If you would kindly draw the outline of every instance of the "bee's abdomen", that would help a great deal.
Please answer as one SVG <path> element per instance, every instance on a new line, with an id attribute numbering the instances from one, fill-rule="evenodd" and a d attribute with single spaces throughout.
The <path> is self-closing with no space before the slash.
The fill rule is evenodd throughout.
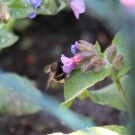
<path id="1" fill-rule="evenodd" d="M 64 73 L 60 73 L 62 74 L 56 75 L 54 76 L 53 81 L 60 83 L 64 83 L 65 82 L 66 74 Z"/>
<path id="2" fill-rule="evenodd" d="M 66 77 L 66 74 L 64 73 L 60 73 L 62 74 L 56 75 L 55 74 L 54 78 L 60 80 Z"/>

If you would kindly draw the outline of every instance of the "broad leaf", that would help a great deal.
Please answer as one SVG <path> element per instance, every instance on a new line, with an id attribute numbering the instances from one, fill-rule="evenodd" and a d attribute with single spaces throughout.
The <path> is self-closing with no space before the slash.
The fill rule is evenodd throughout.
<path id="1" fill-rule="evenodd" d="M 129 131 L 126 127 L 115 125 L 106 125 L 108 126 L 103 126 L 103 128 L 106 128 L 113 131 L 118 133 L 120 135 L 129 135 Z"/>
<path id="2" fill-rule="evenodd" d="M 120 94 L 119 93 L 115 84 L 114 83 L 106 87 L 96 91 L 91 91 L 90 94 L 89 94 L 93 102 L 103 105 L 106 105 L 117 108 L 118 109 L 125 110 L 123 111 L 128 111 L 125 104 L 122 99 Z M 123 87 L 126 91 L 125 92 L 128 96 L 129 94 L 129 90 L 130 90 L 132 85 L 131 84 L 131 78 L 128 76 L 126 76 L 122 78 L 121 81 Z"/>
<path id="3" fill-rule="evenodd" d="M 84 94 L 86 95 L 84 96 L 90 96 L 91 100 L 96 103 L 102 105 L 107 105 L 115 108 L 120 109 L 124 111 L 128 111 L 124 102 L 123 101 L 123 100 L 117 89 L 117 87 L 114 83 L 106 87 L 99 90 L 93 91 L 84 90 L 79 96 L 79 97 Z M 129 94 L 132 86 L 131 78 L 129 76 L 125 76 L 120 79 L 122 85 L 125 90 L 126 95 L 129 97 L 130 100 Z M 73 98 L 72 100 L 68 100 L 62 103 L 61 105 L 67 108 L 70 107 L 70 106 L 73 101 Z"/>
<path id="4" fill-rule="evenodd" d="M 64 94 L 66 102 L 67 102 L 75 98 L 80 95 L 83 91 L 89 87 L 93 86 L 96 83 L 103 80 L 104 78 L 110 74 L 110 67 L 108 66 L 106 66 L 103 70 L 98 73 L 97 73 L 94 71 L 89 71 L 88 73 L 84 73 L 79 70 L 81 69 L 74 70 L 71 74 L 69 78 L 68 77 L 64 85 Z"/>
<path id="5" fill-rule="evenodd" d="M 60 108 L 59 106 L 60 111 L 64 109 L 62 108 L 67 109 L 72 105 L 72 104 L 74 100 L 74 97 L 72 100 L 66 101 L 60 104 Z"/>
<path id="6" fill-rule="evenodd" d="M 28 15 L 32 13 L 33 11 L 34 13 L 34 10 L 32 6 L 28 1 L 29 0 L 11 0 L 13 1 L 6 0 L 2 0 L 8 7 L 8 8 L 10 15 L 11 18 L 15 18 L 15 19 L 28 17 Z"/>
<path id="7" fill-rule="evenodd" d="M 0 74 L 0 112 L 3 113 L 7 112 L 14 113 L 19 115 L 29 113 L 34 113 L 40 110 L 40 108 L 32 102 L 26 98 L 22 95 L 21 95 L 17 92 L 19 88 L 20 89 L 25 89 L 25 88 L 33 90 L 31 86 L 26 82 L 29 81 L 25 79 L 15 75 L 16 74 Z M 11 87 L 10 83 L 12 83 L 12 80 L 10 79 L 13 79 L 15 83 L 13 87 L 13 84 Z M 7 81 L 3 81 L 3 77 L 7 79 Z"/>
<path id="8" fill-rule="evenodd" d="M 0 49 L 2 49 L 8 47 L 12 45 L 18 40 L 18 36 L 14 35 L 13 33 L 8 31 L 9 30 L 4 29 L 2 30 L 0 30 Z"/>
<path id="9" fill-rule="evenodd" d="M 2 0 L 6 5 L 7 3 L 8 9 L 9 7 L 10 16 L 16 19 L 28 17 L 30 14 L 34 12 L 34 8 L 33 7 L 28 1 L 29 0 L 13 0 L 9 2 L 9 0 Z M 38 8 L 36 12 L 37 12 L 37 14 L 53 15 L 57 13 L 62 10 L 62 9 L 66 7 L 66 2 L 62 0 L 50 0 L 52 1 L 48 0 L 50 1 L 46 0 L 43 0 L 42 5 Z"/>
<path id="10" fill-rule="evenodd" d="M 44 0 L 42 5 L 37 11 L 38 14 L 50 15 L 54 15 L 58 13 L 60 11 L 66 7 L 66 2 L 62 0 L 50 0 L 52 1 L 48 0 Z"/>
<path id="11" fill-rule="evenodd" d="M 75 130 L 87 127 L 88 126 L 90 127 L 94 125 L 93 121 L 88 120 L 84 117 L 80 115 L 78 115 L 69 110 L 68 110 L 65 112 L 64 113 L 59 111 L 59 101 L 54 98 L 53 97 L 46 94 L 41 93 L 38 89 L 34 87 L 28 79 L 23 78 L 16 74 L 10 73 L 0 73 L 0 111 L 6 112 L 17 113 L 15 114 L 33 113 L 40 110 L 41 109 L 46 112 L 62 121 L 64 121 L 67 125 L 68 127 Z"/>
<path id="12" fill-rule="evenodd" d="M 129 135 L 127 128 L 121 126 L 117 126 L 111 125 L 112 126 L 99 127 L 95 127 L 89 128 L 85 130 L 80 130 L 72 133 L 66 134 L 69 135 Z M 51 135 L 65 135 L 62 133 L 54 133 L 52 134 L 48 134 Z"/>

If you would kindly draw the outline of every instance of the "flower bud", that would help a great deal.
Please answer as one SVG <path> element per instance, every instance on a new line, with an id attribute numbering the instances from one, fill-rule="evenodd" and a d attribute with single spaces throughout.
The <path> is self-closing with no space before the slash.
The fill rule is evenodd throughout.
<path id="1" fill-rule="evenodd" d="M 101 59 L 97 56 L 96 56 L 92 58 L 90 62 L 92 66 L 94 66 L 95 73 L 96 72 L 98 72 L 102 70 L 104 66 L 105 64 L 106 66 L 106 64 L 105 60 Z"/>
<path id="2" fill-rule="evenodd" d="M 92 58 L 90 62 L 91 64 L 95 66 L 95 65 L 99 63 L 99 59 L 98 56 L 96 56 Z"/>
<path id="3" fill-rule="evenodd" d="M 7 5 L 3 3 L 0 3 L 0 21 L 6 23 L 7 23 L 10 17 Z"/>
<path id="4" fill-rule="evenodd" d="M 114 67 L 115 69 L 119 69 L 122 68 L 122 64 L 123 62 L 124 56 L 120 54 L 118 54 L 115 58 L 113 62 Z"/>
<path id="5" fill-rule="evenodd" d="M 108 49 L 108 59 L 110 63 L 112 63 L 117 54 L 117 49 L 115 45 L 111 45 Z"/>
<path id="6" fill-rule="evenodd" d="M 79 40 L 78 47 L 80 51 L 85 52 L 95 53 L 96 51 L 95 52 L 95 47 L 91 44 L 88 42 L 83 40 Z"/>
<path id="7" fill-rule="evenodd" d="M 92 69 L 93 66 L 92 66 L 90 62 L 86 63 L 81 66 L 81 70 L 82 72 L 86 72 Z"/>
<path id="8" fill-rule="evenodd" d="M 87 53 L 88 52 L 84 52 L 80 53 L 75 54 L 74 58 L 73 56 L 73 61 L 76 62 L 83 62 L 87 60 L 89 60 L 95 56 L 95 54 Z"/>
<path id="9" fill-rule="evenodd" d="M 71 45 L 71 51 L 74 55 L 75 54 L 77 53 L 79 49 L 78 48 L 78 42 L 76 40 L 75 44 Z"/>

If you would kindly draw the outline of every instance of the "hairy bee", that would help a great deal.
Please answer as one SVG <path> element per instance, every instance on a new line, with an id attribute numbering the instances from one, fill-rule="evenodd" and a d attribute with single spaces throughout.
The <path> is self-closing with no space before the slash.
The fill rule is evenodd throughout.
<path id="1" fill-rule="evenodd" d="M 51 81 L 53 81 L 59 83 L 64 83 L 65 81 L 66 75 L 63 71 L 62 66 L 63 66 L 62 62 L 54 62 L 51 64 L 47 65 L 44 69 L 45 72 L 50 74 L 49 75 L 49 76 L 46 88 L 47 90 L 50 85 Z"/>

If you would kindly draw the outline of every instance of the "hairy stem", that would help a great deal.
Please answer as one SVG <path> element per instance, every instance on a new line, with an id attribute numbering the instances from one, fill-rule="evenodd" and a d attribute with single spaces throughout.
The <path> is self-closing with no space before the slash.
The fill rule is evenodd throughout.
<path id="1" fill-rule="evenodd" d="M 131 107 L 127 96 L 124 89 L 121 84 L 120 80 L 116 77 L 114 72 L 112 70 L 111 75 L 111 76 L 118 89 L 119 92 L 124 102 L 128 108 L 129 109 L 131 110 Z"/>

